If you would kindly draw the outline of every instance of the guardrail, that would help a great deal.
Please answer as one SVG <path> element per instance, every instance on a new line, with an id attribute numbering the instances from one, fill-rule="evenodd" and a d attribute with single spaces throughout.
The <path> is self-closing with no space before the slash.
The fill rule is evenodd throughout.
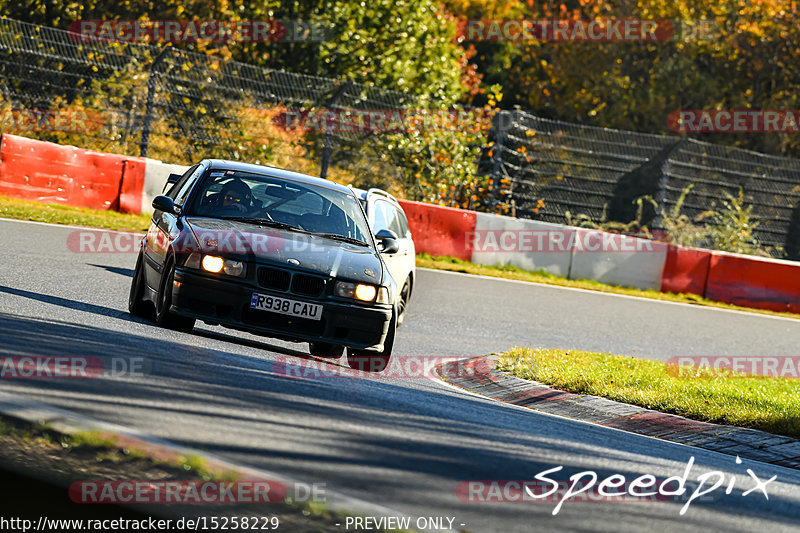
<path id="1" fill-rule="evenodd" d="M 418 252 L 450 256 L 485 265 L 510 264 L 529 270 L 542 270 L 571 279 L 593 279 L 608 284 L 680 293 L 693 293 L 718 301 L 749 307 L 800 313 L 800 264 L 789 261 L 687 248 L 635 237 L 505 216 L 481 213 L 405 200 L 400 200 L 408 218 Z M 160 193 L 169 173 L 183 171 L 186 167 L 148 159 L 110 154 L 4 134 L 0 139 L 0 194 L 29 200 L 133 213 L 151 212 L 152 198 Z"/>
<path id="2" fill-rule="evenodd" d="M 472 212 L 402 200 L 400 202 L 407 214 L 418 252 L 434 255 L 450 255 L 479 264 L 489 265 L 510 264 L 528 270 L 541 270 L 571 279 L 590 279 L 614 285 L 656 290 L 666 292 L 695 294 L 717 301 L 754 308 L 800 313 L 800 264 L 789 261 L 683 247 L 639 238 L 503 216 Z"/>

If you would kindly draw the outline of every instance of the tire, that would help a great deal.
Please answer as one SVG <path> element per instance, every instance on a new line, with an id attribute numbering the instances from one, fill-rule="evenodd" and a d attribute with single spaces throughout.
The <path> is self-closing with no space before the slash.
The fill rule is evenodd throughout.
<path id="1" fill-rule="evenodd" d="M 168 259 L 164 267 L 157 297 L 156 312 L 156 322 L 161 326 L 170 329 L 188 332 L 193 329 L 195 323 L 195 319 L 180 316 L 173 313 L 169 310 L 172 303 L 172 291 L 174 279 L 174 259 Z"/>
<path id="2" fill-rule="evenodd" d="M 389 330 L 385 339 L 383 352 L 373 352 L 348 348 L 347 353 L 347 362 L 349 367 L 355 370 L 370 372 L 381 372 L 388 366 L 392 352 L 397 324 L 396 313 L 393 314 L 389 324 Z"/>
<path id="3" fill-rule="evenodd" d="M 333 344 L 320 342 L 313 343 L 309 343 L 309 351 L 311 355 L 322 358 L 337 360 L 343 355 L 345 347 Z"/>
<path id="4" fill-rule="evenodd" d="M 406 309 L 408 302 L 410 298 L 411 290 L 411 277 L 407 278 L 399 295 L 398 300 L 398 308 L 397 327 L 399 327 L 403 324 L 406 314 Z"/>
<path id="5" fill-rule="evenodd" d="M 137 260 L 129 294 L 128 309 L 130 314 L 144 318 L 151 318 L 151 306 L 143 300 L 144 292 L 144 287 L 143 256 L 140 251 Z"/>

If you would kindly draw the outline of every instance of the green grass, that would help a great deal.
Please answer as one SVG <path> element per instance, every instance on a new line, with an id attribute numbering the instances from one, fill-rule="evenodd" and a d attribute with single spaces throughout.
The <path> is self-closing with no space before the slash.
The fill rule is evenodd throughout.
<path id="1" fill-rule="evenodd" d="M 146 231 L 150 220 L 150 215 L 142 215 L 124 214 L 113 211 L 104 211 L 53 204 L 44 204 L 0 196 L 0 218 L 5 218 L 43 222 L 56 224 L 95 227 L 113 230 Z"/>
<path id="2" fill-rule="evenodd" d="M 703 306 L 799 319 L 800 315 L 792 313 L 750 308 L 715 301 L 693 294 L 685 294 L 665 293 L 654 290 L 643 290 L 631 287 L 622 287 L 604 284 L 593 280 L 573 280 L 551 274 L 545 271 L 527 271 L 511 265 L 499 265 L 495 266 L 479 265 L 452 257 L 432 256 L 428 254 L 417 254 L 416 267 L 428 268 L 537 283 L 590 290 L 601 292 L 667 301 L 692 304 Z"/>
<path id="3" fill-rule="evenodd" d="M 604 397 L 609 399 L 702 421 L 751 428 L 800 439 L 800 379 L 747 376 L 735 373 L 727 375 L 700 372 L 698 377 L 682 377 L 698 374 L 697 368 L 669 366 L 665 363 L 625 356 L 574 350 L 515 348 L 499 357 L 498 368 L 524 379 L 535 380 L 561 390 Z"/>
<path id="4" fill-rule="evenodd" d="M 174 475 L 177 469 L 180 479 L 191 480 L 197 478 L 204 481 L 240 481 L 239 475 L 234 472 L 213 467 L 201 456 L 190 454 L 172 459 L 159 459 L 147 451 L 121 447 L 116 436 L 99 431 L 80 431 L 73 433 L 62 433 L 46 424 L 34 423 L 0 414 L 0 437 L 18 438 L 31 445 L 25 449 L 28 454 L 34 452 L 57 459 L 53 445 L 75 458 L 75 452 L 81 451 L 88 452 L 89 462 L 80 462 L 80 470 L 84 475 L 92 469 L 92 463 L 113 463 L 121 467 L 125 466 L 124 461 L 136 461 L 135 466 L 153 476 L 153 469 L 158 467 L 160 473 Z M 346 516 L 357 516 L 350 513 L 329 509 L 325 503 L 314 501 L 295 501 L 290 497 L 271 508 L 273 514 L 292 519 L 294 525 L 300 525 L 304 531 L 323 531 L 333 530 L 333 524 L 344 521 Z M 369 529 L 378 533 L 385 532 L 402 533 L 407 530 Z M 14 442 L 3 441 L 5 446 L 14 446 Z"/>
<path id="5" fill-rule="evenodd" d="M 80 432 L 70 435 L 71 439 L 71 446 L 75 447 L 84 446 L 102 448 L 112 448 L 116 447 L 116 439 L 106 434 L 104 434 L 98 431 L 92 431 L 88 432 Z"/>

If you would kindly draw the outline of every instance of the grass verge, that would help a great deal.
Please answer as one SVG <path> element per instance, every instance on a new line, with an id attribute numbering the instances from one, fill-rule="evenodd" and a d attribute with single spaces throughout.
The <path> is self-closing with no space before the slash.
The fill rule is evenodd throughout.
<path id="1" fill-rule="evenodd" d="M 44 204 L 0 196 L 0 217 L 13 219 L 34 221 L 57 224 L 95 227 L 112 230 L 147 231 L 150 219 L 150 215 L 142 215 L 124 214 L 113 211 L 104 211 L 53 204 Z"/>
<path id="2" fill-rule="evenodd" d="M 235 503 L 197 505 L 193 503 L 141 504 L 132 508 L 123 508 L 112 504 L 98 505 L 72 504 L 67 496 L 67 488 L 76 481 L 201 481 L 238 481 L 238 473 L 210 466 L 204 458 L 194 455 L 160 458 L 146 451 L 123 445 L 115 435 L 99 432 L 62 433 L 48 426 L 0 415 L 0 473 L 24 475 L 25 481 L 16 486 L 17 514 L 37 517 L 45 510 L 53 516 L 65 518 L 124 518 L 141 520 L 147 515 L 164 518 L 185 517 L 195 519 L 202 516 L 275 517 L 280 521 L 280 529 L 300 533 L 334 532 L 342 530 L 337 524 L 344 522 L 348 514 L 331 510 L 322 502 L 299 502 L 288 497 L 283 502 L 270 504 Z M 368 528 L 361 530 L 376 533 L 401 531 L 379 528 Z M 47 501 L 42 500 L 43 491 L 53 496 Z"/>
<path id="3" fill-rule="evenodd" d="M 734 372 L 724 372 L 671 365 L 661 362 L 625 356 L 575 350 L 515 348 L 499 357 L 498 368 L 524 379 L 534 380 L 564 391 L 593 395 L 702 421 L 756 429 L 800 439 L 800 379 L 752 376 Z"/>
<path id="4" fill-rule="evenodd" d="M 428 254 L 418 254 L 415 266 L 420 267 L 492 277 L 590 290 L 601 292 L 683 303 L 776 316 L 800 319 L 800 315 L 792 313 L 758 309 L 734 305 L 715 301 L 693 294 L 686 294 L 664 293 L 653 290 L 643 290 L 630 287 L 618 287 L 591 280 L 573 280 L 557 276 L 544 271 L 527 271 L 511 265 L 501 265 L 493 266 L 479 265 L 451 257 L 432 256 Z"/>

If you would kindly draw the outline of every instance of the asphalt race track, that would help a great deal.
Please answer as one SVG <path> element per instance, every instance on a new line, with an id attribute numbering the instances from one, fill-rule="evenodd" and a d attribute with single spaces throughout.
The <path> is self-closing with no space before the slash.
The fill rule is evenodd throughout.
<path id="1" fill-rule="evenodd" d="M 77 229 L 3 220 L 0 224 L 0 355 L 93 356 L 101 359 L 143 357 L 143 373 L 90 379 L 2 379 L 1 389 L 200 449 L 383 505 L 413 516 L 455 516 L 454 527 L 477 531 L 800 531 L 800 472 L 750 461 L 737 465 L 732 457 L 486 401 L 431 379 L 286 378 L 273 370 L 274 360 L 290 355 L 305 355 L 306 347 L 199 325 L 192 334 L 175 333 L 127 315 L 127 296 L 135 258 L 133 254 L 77 254 L 66 248 L 67 236 Z M 431 271 L 420 271 L 406 323 L 399 331 L 394 357 L 480 355 L 518 345 L 591 349 L 661 359 L 676 355 L 799 355 L 800 321 Z M 554 517 L 555 502 L 470 503 L 457 498 L 456 489 L 460 481 L 528 479 L 543 471 L 563 466 L 552 478 L 563 479 L 589 469 L 601 478 L 620 473 L 630 480 L 645 473 L 662 478 L 682 475 L 691 456 L 697 460 L 688 479 L 713 470 L 725 472 L 724 487 L 695 502 L 680 516 L 685 500 L 616 502 L 567 501 Z M 754 486 L 748 467 L 762 480 L 778 476 L 766 486 L 768 501 L 758 489 L 742 496 Z M 737 476 L 731 494 L 724 494 L 731 475 Z"/>

